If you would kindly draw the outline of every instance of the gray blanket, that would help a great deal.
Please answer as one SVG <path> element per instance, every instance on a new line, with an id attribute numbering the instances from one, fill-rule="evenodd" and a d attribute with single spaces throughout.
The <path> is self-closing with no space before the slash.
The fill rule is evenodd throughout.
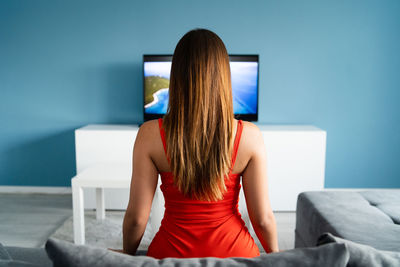
<path id="1" fill-rule="evenodd" d="M 264 254 L 255 258 L 189 258 L 183 259 L 173 258 L 169 258 L 158 260 L 151 257 L 143 256 L 143 250 L 141 255 L 135 256 L 131 256 L 118 253 L 104 249 L 87 246 L 78 246 L 68 242 L 56 239 L 49 239 L 46 244 L 46 251 L 49 257 L 52 261 L 55 267 L 74 266 L 78 267 L 83 266 L 184 266 L 205 266 L 214 267 L 237 266 L 330 266 L 361 266 L 365 267 L 374 266 L 400 266 L 400 253 L 391 251 L 381 251 L 366 245 L 362 245 L 336 237 L 328 233 L 324 233 L 318 240 L 318 246 L 306 248 L 299 248 L 272 254 Z M 16 257 L 19 259 L 12 259 L 16 254 L 9 254 L 5 248 L 0 245 L 0 267 L 7 266 L 41 266 L 36 262 L 25 262 L 23 257 Z"/>
<path id="2" fill-rule="evenodd" d="M 261 256 L 253 258 L 215 258 L 211 257 L 205 258 L 187 258 L 183 259 L 173 258 L 167 258 L 160 260 L 145 256 L 131 256 L 99 248 L 95 248 L 87 246 L 77 246 L 64 241 L 53 239 L 49 239 L 46 245 L 46 249 L 55 266 L 53 267 L 65 267 L 73 266 L 77 267 L 90 266 L 118 266 L 122 267 L 129 266 L 174 266 L 178 267 L 189 266 L 225 267 L 232 266 L 294 266 L 346 266 L 350 256 L 344 244 L 333 243 L 324 245 L 318 247 L 295 249 L 277 253 L 267 254 L 262 254 Z"/>
<path id="3" fill-rule="evenodd" d="M 355 266 L 373 267 L 378 266 L 396 266 L 400 266 L 400 252 L 378 250 L 370 246 L 359 244 L 351 241 L 336 237 L 329 233 L 325 233 L 319 237 L 317 245 L 322 245 L 335 243 L 338 244 L 345 244 L 346 248 L 350 255 L 349 261 L 347 265 L 348 267 Z"/>

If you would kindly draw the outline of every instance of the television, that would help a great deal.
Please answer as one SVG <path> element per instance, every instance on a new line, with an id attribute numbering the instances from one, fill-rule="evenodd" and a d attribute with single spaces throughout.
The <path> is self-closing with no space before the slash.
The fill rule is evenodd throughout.
<path id="1" fill-rule="evenodd" d="M 229 55 L 231 72 L 232 89 L 233 107 L 235 118 L 250 121 L 258 121 L 258 88 L 259 66 L 259 55 Z M 144 121 L 160 118 L 167 112 L 168 102 L 168 93 L 170 73 L 172 61 L 172 55 L 143 55 L 143 107 Z"/>

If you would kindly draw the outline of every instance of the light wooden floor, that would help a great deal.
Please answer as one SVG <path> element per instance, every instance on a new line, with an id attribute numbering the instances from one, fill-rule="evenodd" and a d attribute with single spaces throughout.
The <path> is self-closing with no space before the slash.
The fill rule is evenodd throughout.
<path id="1" fill-rule="evenodd" d="M 282 250 L 286 250 L 293 249 L 294 247 L 294 240 L 295 234 L 294 236 L 295 222 L 296 216 L 295 212 L 274 212 L 277 225 L 278 239 L 279 249 Z"/>
<path id="2" fill-rule="evenodd" d="M 7 246 L 36 247 L 42 247 L 50 235 L 62 225 L 64 221 L 72 216 L 72 200 L 71 194 L 28 194 L 24 193 L 18 194 L 14 194 L 0 193 L 0 243 Z"/>
<path id="3" fill-rule="evenodd" d="M 58 195 L 44 194 L 0 194 L 0 244 L 12 246 L 39 247 L 43 245 L 49 236 L 67 219 L 72 215 L 72 196 L 69 194 Z M 286 250 L 294 248 L 295 212 L 275 212 L 275 216 L 277 224 L 278 240 L 280 250 Z"/>

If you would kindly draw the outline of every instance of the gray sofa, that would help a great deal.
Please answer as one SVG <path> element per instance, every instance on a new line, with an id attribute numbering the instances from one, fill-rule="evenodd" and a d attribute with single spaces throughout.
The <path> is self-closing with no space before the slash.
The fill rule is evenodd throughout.
<path id="1" fill-rule="evenodd" d="M 259 257 L 253 258 L 200 258 L 182 259 L 170 258 L 159 260 L 144 256 L 146 251 L 139 251 L 138 255 L 134 257 L 98 248 L 77 245 L 56 239 L 48 239 L 45 248 L 29 248 L 3 247 L 0 243 L 0 267 L 7 266 L 48 266 L 63 267 L 72 266 L 77 267 L 84 266 L 211 266 L 338 266 L 400 266 L 400 230 L 399 226 L 400 218 L 400 190 L 395 191 L 347 192 L 306 192 L 299 195 L 296 214 L 295 249 L 273 254 L 263 254 Z"/>
<path id="2" fill-rule="evenodd" d="M 370 246 L 380 250 L 393 251 L 400 252 L 400 190 L 379 190 L 377 191 L 349 192 L 337 191 L 329 191 L 307 192 L 302 193 L 298 196 L 296 216 L 295 243 L 295 248 L 304 247 L 314 246 L 322 233 L 329 232 L 336 236 L 362 244 Z"/>

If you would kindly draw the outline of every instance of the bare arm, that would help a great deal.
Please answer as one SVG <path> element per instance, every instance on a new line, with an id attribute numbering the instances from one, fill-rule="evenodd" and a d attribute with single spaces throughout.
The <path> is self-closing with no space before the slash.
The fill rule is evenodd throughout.
<path id="1" fill-rule="evenodd" d="M 261 132 L 257 127 L 253 125 L 247 128 L 250 138 L 246 139 L 246 144 L 251 151 L 251 156 L 248 164 L 243 174 L 243 180 L 242 180 L 246 203 L 250 219 L 256 234 L 263 247 L 267 253 L 279 251 L 277 238 L 276 223 L 270 204 L 268 190 L 266 164 L 266 152 Z"/>
<path id="2" fill-rule="evenodd" d="M 152 203 L 158 180 L 158 172 L 150 156 L 151 152 L 152 143 L 154 133 L 151 129 L 151 125 L 147 124 L 143 124 L 140 128 L 136 138 L 133 153 L 133 158 L 132 175 L 130 191 L 130 197 L 123 223 L 123 252 L 134 256 L 144 233 L 150 212 Z"/>

